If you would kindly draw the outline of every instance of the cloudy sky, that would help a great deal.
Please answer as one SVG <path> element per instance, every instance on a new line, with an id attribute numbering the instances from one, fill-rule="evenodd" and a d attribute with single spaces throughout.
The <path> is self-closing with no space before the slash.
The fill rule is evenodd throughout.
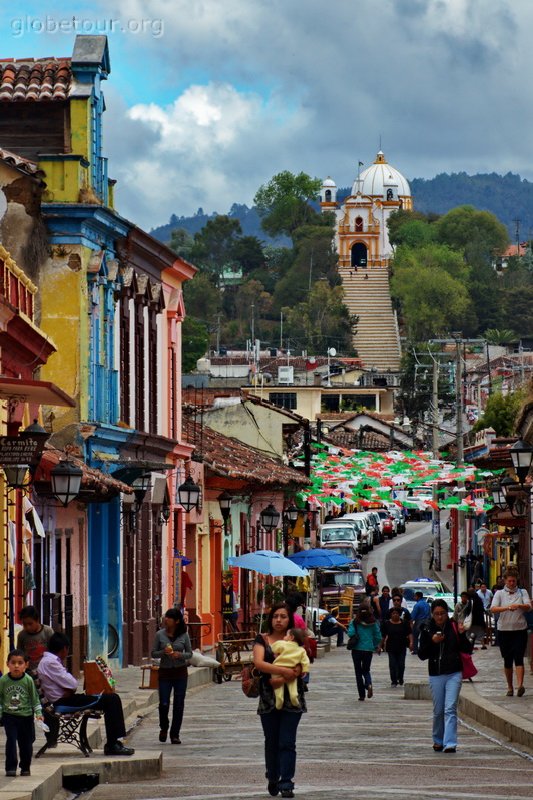
<path id="1" fill-rule="evenodd" d="M 76 33 L 108 33 L 112 71 L 105 87 L 106 101 L 105 150 L 110 159 L 110 175 L 118 179 L 117 203 L 120 213 L 147 228 L 166 222 L 172 213 L 188 215 L 198 210 L 226 212 L 234 201 L 250 204 L 256 189 L 279 170 L 303 171 L 318 177 L 333 176 L 341 187 L 352 183 L 359 159 L 368 165 L 374 158 L 380 142 L 388 160 L 408 177 L 431 177 L 440 172 L 514 172 L 533 180 L 533 138 L 530 134 L 533 111 L 533 45 L 533 3 L 529 0 L 330 0 L 137 0 L 49 1 L 25 0 L 23 13 L 14 13 L 15 4 L 3 4 L 0 11 L 1 57 L 70 56 Z"/>

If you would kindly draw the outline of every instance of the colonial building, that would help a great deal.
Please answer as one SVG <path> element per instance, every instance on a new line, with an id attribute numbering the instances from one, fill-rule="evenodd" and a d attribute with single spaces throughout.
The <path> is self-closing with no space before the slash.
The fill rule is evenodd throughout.
<path id="1" fill-rule="evenodd" d="M 174 552 L 184 546 L 185 534 L 182 511 L 175 503 L 177 477 L 192 449 L 181 441 L 181 322 L 184 316 L 182 283 L 194 276 L 195 268 L 114 211 L 113 182 L 109 177 L 103 147 L 102 120 L 105 107 L 102 86 L 111 69 L 106 36 L 76 36 L 72 58 L 0 62 L 0 144 L 16 145 L 18 152 L 35 160 L 47 182 L 42 208 L 50 250 L 35 279 L 40 289 L 39 324 L 58 344 L 62 359 L 43 367 L 42 378 L 60 380 L 75 404 L 64 413 L 48 405 L 44 415 L 54 447 L 73 447 L 92 469 L 102 470 L 128 490 L 122 498 L 118 495 L 82 508 L 69 534 L 70 552 L 79 556 L 66 558 L 65 528 L 56 528 L 55 516 L 42 509 L 50 525 L 50 558 L 61 566 L 50 577 L 49 591 L 66 602 L 66 584 L 88 602 L 78 608 L 73 627 L 80 631 L 76 644 L 82 655 L 113 657 L 121 663 L 137 663 L 148 651 L 162 611 L 175 600 Z M 129 503 L 131 488 L 135 491 L 135 503 Z"/>
<path id="2" fill-rule="evenodd" d="M 329 176 L 323 183 L 321 191 L 321 207 L 324 212 L 334 211 L 336 226 L 335 242 L 339 258 L 339 270 L 345 292 L 345 302 L 352 314 L 358 316 L 357 332 L 354 337 L 354 346 L 365 367 L 398 371 L 400 360 L 400 342 L 396 316 L 391 303 L 388 266 L 393 251 L 388 236 L 387 221 L 391 213 L 399 209 L 412 210 L 412 200 L 409 184 L 402 174 L 387 162 L 383 152 L 379 151 L 373 164 L 358 175 L 353 184 L 351 194 L 340 203 L 337 202 L 337 186 Z"/>

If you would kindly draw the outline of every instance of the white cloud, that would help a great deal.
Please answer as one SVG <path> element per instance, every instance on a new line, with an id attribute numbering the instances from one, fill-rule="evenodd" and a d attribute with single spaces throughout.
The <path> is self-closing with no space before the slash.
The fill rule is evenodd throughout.
<path id="1" fill-rule="evenodd" d="M 132 59 L 127 79 L 148 99 L 127 111 L 119 101 L 108 102 L 113 130 L 124 132 L 112 155 L 111 172 L 121 180 L 120 207 L 146 226 L 165 222 L 171 213 L 187 214 L 201 204 L 206 210 L 226 211 L 233 202 L 249 202 L 259 185 L 283 168 L 323 176 L 331 173 L 340 185 L 351 185 L 359 158 L 367 163 L 374 157 L 381 134 L 386 156 L 408 177 L 430 177 L 442 171 L 515 171 L 532 178 L 533 144 L 526 133 L 533 122 L 533 89 L 528 77 L 533 70 L 533 52 L 529 40 L 533 22 L 533 4 L 528 0 L 362 0 L 338 0 L 326 6 L 322 0 L 115 0 L 105 4 L 106 15 L 131 19 L 162 19 L 164 36 L 134 35 L 120 39 L 120 56 Z M 114 57 L 113 38 L 109 39 L 113 69 L 106 92 L 125 81 L 123 64 Z M 159 98 L 172 98 L 167 106 Z"/>

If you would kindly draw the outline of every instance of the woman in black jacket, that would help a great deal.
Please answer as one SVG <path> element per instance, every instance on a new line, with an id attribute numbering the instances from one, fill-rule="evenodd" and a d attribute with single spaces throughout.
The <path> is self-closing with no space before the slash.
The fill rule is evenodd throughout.
<path id="1" fill-rule="evenodd" d="M 457 746 L 457 704 L 462 682 L 462 666 L 461 653 L 472 653 L 472 645 L 466 635 L 462 623 L 451 622 L 448 615 L 448 606 L 444 600 L 438 599 L 431 604 L 432 617 L 428 625 L 421 630 L 419 644 L 418 655 L 421 660 L 428 660 L 429 681 L 433 700 L 433 750 L 448 753 L 455 753 Z"/>

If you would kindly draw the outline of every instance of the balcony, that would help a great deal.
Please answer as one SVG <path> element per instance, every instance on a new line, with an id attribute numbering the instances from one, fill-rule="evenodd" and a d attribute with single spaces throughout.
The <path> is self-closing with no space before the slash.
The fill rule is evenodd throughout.
<path id="1" fill-rule="evenodd" d="M 0 295 L 8 303 L 20 313 L 25 314 L 29 319 L 33 321 L 33 311 L 34 305 L 33 296 L 36 292 L 37 288 L 25 274 L 16 264 L 7 251 L 0 244 Z"/>

